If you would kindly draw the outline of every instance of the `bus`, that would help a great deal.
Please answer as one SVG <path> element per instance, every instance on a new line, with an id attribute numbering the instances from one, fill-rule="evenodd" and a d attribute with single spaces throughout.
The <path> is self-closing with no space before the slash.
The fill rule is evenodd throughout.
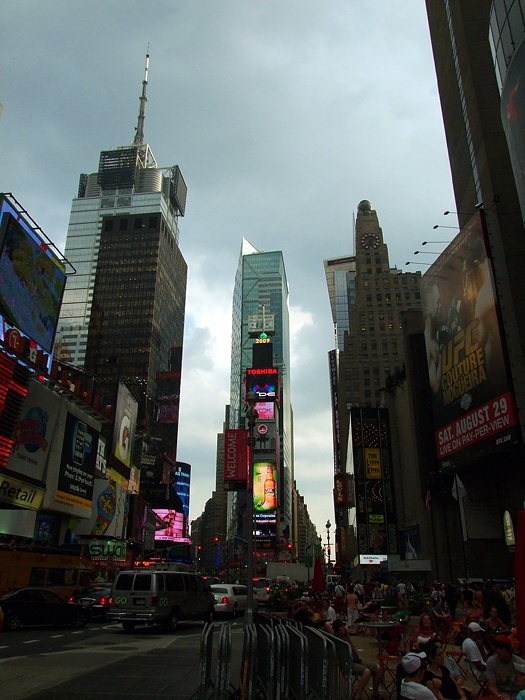
<path id="1" fill-rule="evenodd" d="M 0 595 L 15 589 L 28 586 L 42 586 L 51 589 L 63 598 L 67 600 L 74 594 L 89 586 L 95 575 L 90 559 L 83 556 L 82 552 L 74 553 L 48 547 L 33 546 L 33 548 L 21 549 L 0 548 Z"/>

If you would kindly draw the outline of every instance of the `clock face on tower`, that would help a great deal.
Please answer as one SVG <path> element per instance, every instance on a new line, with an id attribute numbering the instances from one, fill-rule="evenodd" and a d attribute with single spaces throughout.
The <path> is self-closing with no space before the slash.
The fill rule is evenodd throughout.
<path id="1" fill-rule="evenodd" d="M 375 234 L 365 234 L 361 239 L 361 243 L 364 249 L 376 249 L 380 246 L 380 241 L 379 237 Z"/>

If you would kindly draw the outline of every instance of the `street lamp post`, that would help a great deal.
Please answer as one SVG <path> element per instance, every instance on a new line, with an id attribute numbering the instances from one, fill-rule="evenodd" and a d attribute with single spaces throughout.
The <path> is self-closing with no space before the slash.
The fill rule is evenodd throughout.
<path id="1" fill-rule="evenodd" d="M 253 590 L 253 479 L 254 447 L 256 443 L 255 432 L 255 425 L 258 418 L 258 413 L 255 407 L 257 396 L 255 392 L 249 391 L 246 395 L 246 417 L 248 428 L 248 433 L 247 444 L 249 448 L 248 473 L 247 484 L 247 560 L 247 607 L 245 613 L 245 625 L 253 624 L 254 591 Z"/>
<path id="2" fill-rule="evenodd" d="M 328 568 L 330 568 L 331 561 L 331 557 L 330 536 L 330 531 L 331 525 L 330 520 L 327 520 L 325 527 L 326 527 L 327 537 L 327 558 Z"/>

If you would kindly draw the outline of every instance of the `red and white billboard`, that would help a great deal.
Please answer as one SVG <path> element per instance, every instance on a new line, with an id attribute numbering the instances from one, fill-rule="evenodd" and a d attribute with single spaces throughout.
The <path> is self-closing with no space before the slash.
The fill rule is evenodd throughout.
<path id="1" fill-rule="evenodd" d="M 247 431 L 242 429 L 225 429 L 224 456 L 224 482 L 244 482 L 246 485 L 248 474 L 248 466 L 249 458 L 247 440 Z"/>
<path id="2" fill-rule="evenodd" d="M 422 279 L 422 295 L 425 324 L 424 334 L 436 432 L 436 445 L 438 457 L 446 467 L 449 462 L 458 462 L 473 458 L 477 452 L 506 445 L 518 438 L 518 424 L 511 384 L 507 372 L 490 259 L 485 248 L 482 216 L 484 211 L 474 216 L 439 257 Z"/>

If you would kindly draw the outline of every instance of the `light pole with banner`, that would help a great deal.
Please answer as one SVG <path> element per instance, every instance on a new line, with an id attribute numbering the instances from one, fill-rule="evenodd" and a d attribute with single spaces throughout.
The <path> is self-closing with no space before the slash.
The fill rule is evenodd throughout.
<path id="1" fill-rule="evenodd" d="M 248 468 L 247 489 L 247 559 L 247 608 L 245 612 L 245 625 L 249 625 L 253 623 L 254 592 L 253 589 L 253 503 L 254 499 L 253 490 L 253 482 L 254 448 L 256 443 L 255 432 L 255 425 L 258 418 L 258 413 L 255 407 L 257 400 L 256 392 L 248 391 L 246 395 L 246 418 L 248 429 L 248 434 L 247 443 L 249 450 Z"/>

